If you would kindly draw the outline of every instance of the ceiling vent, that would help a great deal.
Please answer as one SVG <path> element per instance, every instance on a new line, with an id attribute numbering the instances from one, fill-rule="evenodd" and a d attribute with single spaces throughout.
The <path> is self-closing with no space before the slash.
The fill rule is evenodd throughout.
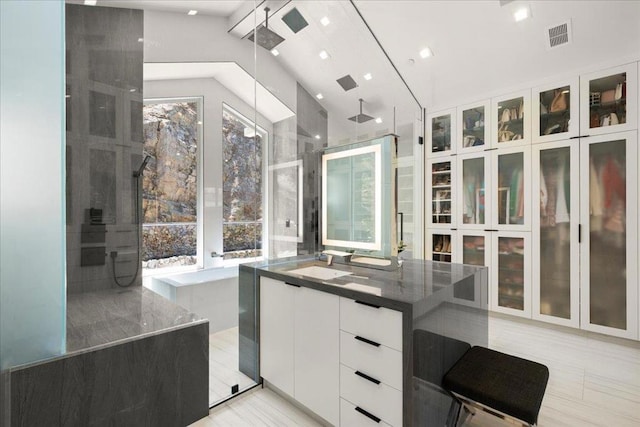
<path id="1" fill-rule="evenodd" d="M 337 83 L 341 86 L 344 91 L 348 91 L 357 87 L 358 87 L 357 83 L 355 81 L 350 75 L 347 75 L 337 80 Z"/>
<path id="2" fill-rule="evenodd" d="M 552 49 L 568 44 L 572 43 L 571 30 L 571 21 L 567 21 L 552 27 L 547 27 L 546 33 L 547 49 Z"/>

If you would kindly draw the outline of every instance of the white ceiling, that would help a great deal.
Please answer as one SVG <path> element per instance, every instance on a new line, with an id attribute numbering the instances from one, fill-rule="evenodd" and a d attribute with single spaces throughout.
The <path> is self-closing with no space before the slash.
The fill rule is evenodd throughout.
<path id="1" fill-rule="evenodd" d="M 616 1 L 612 0 L 530 1 L 515 0 L 502 7 L 498 0 L 460 0 L 456 1 L 416 0 L 353 0 L 356 7 L 421 105 L 428 109 L 453 106 L 515 89 L 530 87 L 536 80 L 587 68 L 597 64 L 628 59 L 640 59 L 640 0 Z M 394 106 L 397 123 L 411 121 L 418 107 L 416 103 L 350 1 L 269 0 L 258 2 L 258 24 L 264 20 L 264 5 L 272 5 L 274 16 L 268 20 L 270 28 L 286 39 L 277 47 L 281 54 L 276 58 L 313 95 L 320 92 L 325 98 L 319 102 L 329 111 L 330 135 L 349 134 L 393 129 Z M 98 0 L 98 5 L 104 5 L 184 12 L 194 8 L 200 13 L 227 17 L 230 31 L 236 22 L 246 16 L 245 11 L 254 1 Z M 567 20 L 571 20 L 573 43 L 553 50 L 545 49 L 545 29 Z M 296 6 L 310 25 L 295 35 L 280 18 Z M 357 126 L 345 118 L 358 114 L 358 98 L 364 98 L 364 114 L 384 118 L 381 126 L 371 122 Z M 513 8 L 524 4 L 530 5 L 532 17 L 519 23 L 513 22 Z M 335 79 L 351 74 L 360 87 L 347 92 L 340 88 Z M 434 51 L 434 57 L 423 59 L 417 53 L 427 45 Z M 332 57 L 321 61 L 317 52 L 327 50 Z M 318 22 L 325 15 L 332 21 L 326 28 Z M 367 82 L 362 76 L 369 71 L 374 78 Z M 244 20 L 255 21 L 252 15 Z"/>

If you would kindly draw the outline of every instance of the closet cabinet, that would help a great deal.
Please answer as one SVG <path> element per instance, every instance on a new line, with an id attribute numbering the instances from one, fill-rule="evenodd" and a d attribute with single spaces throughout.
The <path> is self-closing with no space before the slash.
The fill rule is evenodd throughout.
<path id="1" fill-rule="evenodd" d="M 426 258 L 433 261 L 452 262 L 453 258 L 454 249 L 456 246 L 455 242 L 456 234 L 454 230 L 450 229 L 434 229 L 427 231 L 426 238 L 427 247 L 426 254 Z"/>
<path id="2" fill-rule="evenodd" d="M 457 119 L 458 129 L 457 134 L 458 138 L 457 153 L 461 154 L 464 153 L 482 151 L 489 147 L 491 134 L 490 129 L 491 121 L 490 117 L 491 105 L 489 100 L 468 104 L 457 108 Z"/>
<path id="3" fill-rule="evenodd" d="M 638 164 L 637 132 L 633 131 L 591 137 L 580 140 L 580 176 L 581 182 L 580 209 L 580 222 L 582 226 L 581 245 L 581 328 L 588 330 L 626 338 L 638 339 Z"/>
<path id="4" fill-rule="evenodd" d="M 514 146 L 523 146 L 531 143 L 531 90 L 526 90 L 497 97 L 492 99 L 492 148 L 498 148 Z"/>
<path id="5" fill-rule="evenodd" d="M 579 161 L 579 140 L 567 140 L 534 145 L 532 159 L 533 189 L 533 277 L 532 318 L 569 327 L 579 327 L 579 208 L 580 186 Z"/>
<path id="6" fill-rule="evenodd" d="M 456 146 L 456 128 L 455 123 L 456 113 L 456 109 L 450 109 L 427 115 L 427 127 L 428 155 L 432 158 L 450 155 L 455 152 Z"/>
<path id="7" fill-rule="evenodd" d="M 428 161 L 427 166 L 427 172 L 426 184 L 429 191 L 427 195 L 427 204 L 430 208 L 430 214 L 427 219 L 429 226 L 436 228 L 449 228 L 455 225 L 455 210 L 456 206 L 454 198 L 454 194 L 456 175 L 456 162 L 451 156 Z"/>
<path id="8" fill-rule="evenodd" d="M 491 249 L 492 237 L 492 233 L 488 231 L 476 230 L 458 230 L 456 234 L 454 252 L 454 262 L 459 263 L 478 266 L 490 266 L 492 253 Z M 487 307 L 489 303 L 487 294 L 481 294 L 479 283 L 472 291 L 469 287 L 453 287 L 453 299 L 458 303 L 478 307 Z M 490 284 L 491 282 L 491 268 L 488 273 L 488 278 Z"/>
<path id="9" fill-rule="evenodd" d="M 535 143 L 555 141 L 573 138 L 579 136 L 579 79 L 576 77 L 534 88 L 532 92 L 532 142 Z"/>
<path id="10" fill-rule="evenodd" d="M 531 231 L 531 216 L 530 212 L 531 190 L 531 146 L 526 147 L 514 147 L 492 151 L 491 202 L 490 207 L 492 228 L 500 230 Z"/>
<path id="11" fill-rule="evenodd" d="M 485 152 L 473 153 L 467 153 L 456 156 L 458 176 L 455 180 L 456 181 L 455 194 L 457 198 L 454 223 L 459 227 L 469 230 L 469 229 L 484 230 L 491 224 L 490 217 L 491 195 L 489 191 L 491 174 L 490 163 L 491 156 L 489 151 Z"/>
<path id="12" fill-rule="evenodd" d="M 492 259 L 491 263 L 494 271 L 492 275 L 490 290 L 490 306 L 492 310 L 521 317 L 531 318 L 531 233 L 521 232 L 498 231 L 492 233 Z"/>
<path id="13" fill-rule="evenodd" d="M 428 152 L 427 204 L 432 216 L 427 220 L 426 251 L 427 259 L 489 266 L 489 307 L 494 311 L 625 338 L 640 339 L 640 243 L 639 239 L 640 155 L 638 140 L 640 72 L 638 63 L 630 63 L 542 84 L 532 88 L 457 107 L 455 121 L 449 109 L 427 116 L 430 128 L 457 129 L 450 134 L 458 140 L 452 148 L 433 140 L 437 150 Z M 474 304 L 477 300 L 473 292 L 455 297 L 462 303 Z M 447 211 L 449 197 L 455 201 Z"/>
<path id="14" fill-rule="evenodd" d="M 592 136 L 637 129 L 638 111 L 638 91 L 637 62 L 624 65 L 580 76 L 580 136 Z"/>

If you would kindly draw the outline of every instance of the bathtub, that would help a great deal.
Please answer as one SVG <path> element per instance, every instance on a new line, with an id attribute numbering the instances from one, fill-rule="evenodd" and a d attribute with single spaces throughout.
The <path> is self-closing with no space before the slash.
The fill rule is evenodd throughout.
<path id="1" fill-rule="evenodd" d="M 150 282 L 146 284 L 150 289 L 184 308 L 209 320 L 209 334 L 238 326 L 238 266 L 232 267 L 203 269 L 196 271 L 174 274 L 161 277 L 152 277 Z"/>

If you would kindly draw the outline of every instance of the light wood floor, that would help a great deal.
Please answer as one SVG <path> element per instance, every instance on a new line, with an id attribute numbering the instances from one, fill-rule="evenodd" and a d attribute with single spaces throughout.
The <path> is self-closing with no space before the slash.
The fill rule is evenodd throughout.
<path id="1" fill-rule="evenodd" d="M 236 384 L 239 385 L 240 392 L 255 384 L 253 380 L 238 371 L 239 362 L 238 356 L 239 344 L 238 326 L 212 334 L 210 334 L 209 339 L 209 401 L 211 405 L 231 395 L 231 387 Z"/>
<path id="2" fill-rule="evenodd" d="M 489 344 L 491 348 L 545 364 L 550 369 L 550 379 L 537 423 L 541 427 L 611 427 L 640 427 L 640 342 L 614 338 L 592 333 L 491 314 L 489 325 Z M 198 427 L 219 426 L 318 426 L 316 422 L 298 409 L 268 389 L 257 388 L 212 410 L 208 417 L 194 424 Z M 479 412 L 465 422 L 465 427 L 492 427 L 513 426 L 513 424 Z"/>

